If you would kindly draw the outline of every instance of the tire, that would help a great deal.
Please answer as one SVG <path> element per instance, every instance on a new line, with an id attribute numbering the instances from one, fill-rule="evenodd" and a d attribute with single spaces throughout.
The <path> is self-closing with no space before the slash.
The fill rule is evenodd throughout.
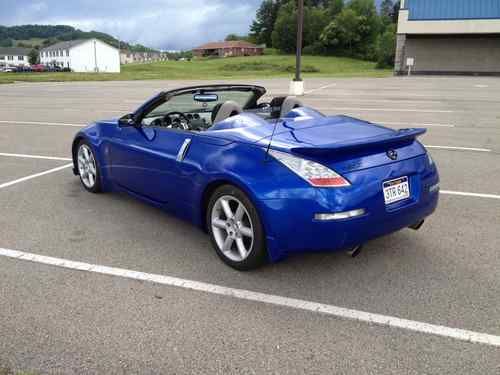
<path id="1" fill-rule="evenodd" d="M 207 208 L 206 221 L 212 244 L 218 255 L 227 265 L 240 271 L 252 270 L 261 266 L 267 261 L 267 251 L 264 231 L 256 208 L 244 192 L 231 185 L 223 185 L 215 190 L 211 197 Z"/>
<path id="2" fill-rule="evenodd" d="M 102 190 L 100 169 L 94 151 L 88 142 L 82 139 L 78 145 L 75 157 L 76 159 L 77 168 L 81 183 L 86 190 L 92 193 L 100 193 Z"/>

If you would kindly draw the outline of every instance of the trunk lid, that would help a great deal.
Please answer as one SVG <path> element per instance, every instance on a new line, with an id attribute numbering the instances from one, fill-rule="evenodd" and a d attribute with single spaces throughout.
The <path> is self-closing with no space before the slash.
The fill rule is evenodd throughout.
<path id="1" fill-rule="evenodd" d="M 425 154 L 425 148 L 415 139 L 425 133 L 426 129 L 407 129 L 395 130 L 346 116 L 336 116 L 330 117 L 316 118 L 312 121 L 299 118 L 284 121 L 280 123 L 272 139 L 271 148 L 315 160 L 333 169 L 339 173 L 344 173 L 379 166 L 413 158 Z M 269 143 L 271 136 L 259 140 L 261 144 Z"/>

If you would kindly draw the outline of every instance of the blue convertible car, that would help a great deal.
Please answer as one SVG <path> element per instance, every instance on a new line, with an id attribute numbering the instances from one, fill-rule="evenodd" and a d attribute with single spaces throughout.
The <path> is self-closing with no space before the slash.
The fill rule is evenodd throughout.
<path id="1" fill-rule="evenodd" d="M 307 251 L 344 250 L 355 256 L 365 241 L 408 227 L 418 229 L 438 205 L 439 177 L 433 160 L 416 138 L 424 133 L 426 129 L 402 129 L 397 131 L 347 116 L 326 116 L 311 108 L 304 106 L 294 97 L 278 97 L 266 102 L 262 100 L 266 91 L 263 87 L 247 85 L 212 85 L 184 88 L 160 93 L 134 112 L 116 120 L 96 122 L 81 130 L 75 137 L 72 148 L 75 175 L 79 175 L 84 188 L 91 192 L 110 191 L 123 191 L 193 222 L 208 232 L 217 253 L 224 262 L 239 270 L 253 269 L 268 260 L 276 261 L 291 253 Z"/>

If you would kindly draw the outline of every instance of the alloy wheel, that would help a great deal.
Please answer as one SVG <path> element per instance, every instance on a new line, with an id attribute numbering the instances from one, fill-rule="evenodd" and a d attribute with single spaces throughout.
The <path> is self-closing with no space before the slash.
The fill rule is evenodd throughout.
<path id="1" fill-rule="evenodd" d="M 236 262 L 240 262 L 244 260 L 249 256 L 253 246 L 254 240 L 254 230 L 251 218 L 246 208 L 242 202 L 233 196 L 227 195 L 219 197 L 213 206 L 211 214 L 211 226 L 215 241 L 221 252 L 229 259 Z"/>
<path id="2" fill-rule="evenodd" d="M 97 177 L 97 171 L 95 159 L 91 149 L 86 144 L 82 144 L 78 150 L 78 168 L 81 179 L 83 183 L 87 188 L 91 189 L 95 186 Z"/>

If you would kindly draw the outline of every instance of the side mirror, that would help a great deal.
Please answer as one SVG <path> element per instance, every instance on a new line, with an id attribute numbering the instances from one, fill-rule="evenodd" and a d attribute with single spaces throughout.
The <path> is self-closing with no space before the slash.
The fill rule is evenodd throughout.
<path id="1" fill-rule="evenodd" d="M 127 114 L 119 119 L 118 122 L 119 126 L 122 127 L 137 127 L 133 114 Z"/>

